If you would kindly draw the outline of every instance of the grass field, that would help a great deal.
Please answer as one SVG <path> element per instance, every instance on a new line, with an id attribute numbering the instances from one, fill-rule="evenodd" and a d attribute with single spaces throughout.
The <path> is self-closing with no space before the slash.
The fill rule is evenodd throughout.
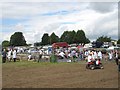
<path id="1" fill-rule="evenodd" d="M 2 87 L 5 88 L 118 88 L 118 72 L 117 67 L 114 61 L 112 62 L 103 62 L 104 68 L 106 69 L 100 70 L 102 69 L 91 70 L 87 70 L 85 67 L 85 61 L 83 61 L 76 63 L 47 63 L 49 62 L 36 63 L 24 61 L 19 61 L 21 62 L 8 62 L 2 65 Z"/>

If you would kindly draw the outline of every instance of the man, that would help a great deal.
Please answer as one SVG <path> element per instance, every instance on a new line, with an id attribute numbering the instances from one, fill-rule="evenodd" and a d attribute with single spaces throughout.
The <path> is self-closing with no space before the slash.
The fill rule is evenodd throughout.
<path id="1" fill-rule="evenodd" d="M 15 49 L 14 48 L 13 55 L 13 59 L 15 63 L 16 61 L 16 54 L 17 54 Z"/>
<path id="2" fill-rule="evenodd" d="M 100 50 L 98 53 L 98 57 L 101 61 L 102 59 L 102 52 Z"/>
<path id="3" fill-rule="evenodd" d="M 6 61 L 7 53 L 5 49 L 3 49 L 2 56 L 2 63 L 5 63 Z"/>
<path id="4" fill-rule="evenodd" d="M 42 57 L 43 53 L 43 51 L 41 50 L 39 50 L 39 56 L 38 61 L 39 63 Z"/>

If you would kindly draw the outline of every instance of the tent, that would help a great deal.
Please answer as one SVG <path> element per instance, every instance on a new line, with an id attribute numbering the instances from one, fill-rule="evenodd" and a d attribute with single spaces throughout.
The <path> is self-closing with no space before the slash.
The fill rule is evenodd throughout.
<path id="1" fill-rule="evenodd" d="M 52 46 L 54 48 L 63 47 L 64 49 L 64 47 L 68 48 L 68 44 L 65 42 L 60 42 L 56 43 L 53 43 Z"/>

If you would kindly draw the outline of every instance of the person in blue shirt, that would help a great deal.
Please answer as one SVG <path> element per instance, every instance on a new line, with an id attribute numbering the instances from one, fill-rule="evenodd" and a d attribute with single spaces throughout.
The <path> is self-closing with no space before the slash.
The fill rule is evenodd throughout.
<path id="1" fill-rule="evenodd" d="M 2 63 L 5 63 L 6 62 L 7 54 L 7 53 L 5 49 L 3 49 L 2 54 Z"/>

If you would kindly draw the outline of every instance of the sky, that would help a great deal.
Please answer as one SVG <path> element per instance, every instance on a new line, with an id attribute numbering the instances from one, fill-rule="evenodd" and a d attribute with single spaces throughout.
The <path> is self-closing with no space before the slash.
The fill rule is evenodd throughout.
<path id="1" fill-rule="evenodd" d="M 16 32 L 23 32 L 23 34 L 28 44 L 32 44 L 36 42 L 40 42 L 42 37 L 44 33 L 48 33 L 50 36 L 52 32 L 53 32 L 60 37 L 63 33 L 65 31 L 70 31 L 75 30 L 75 31 L 79 30 L 83 30 L 85 33 L 87 38 L 88 38 L 92 41 L 96 40 L 99 37 L 103 35 L 106 36 L 110 37 L 113 39 L 117 40 L 118 38 L 118 2 L 71 2 L 28 2 L 22 1 L 24 2 L 2 2 L 0 6 L 1 12 L 2 13 L 0 16 L 0 30 L 2 38 L 0 38 L 0 42 L 2 42 L 4 40 L 10 40 L 10 36 Z"/>

